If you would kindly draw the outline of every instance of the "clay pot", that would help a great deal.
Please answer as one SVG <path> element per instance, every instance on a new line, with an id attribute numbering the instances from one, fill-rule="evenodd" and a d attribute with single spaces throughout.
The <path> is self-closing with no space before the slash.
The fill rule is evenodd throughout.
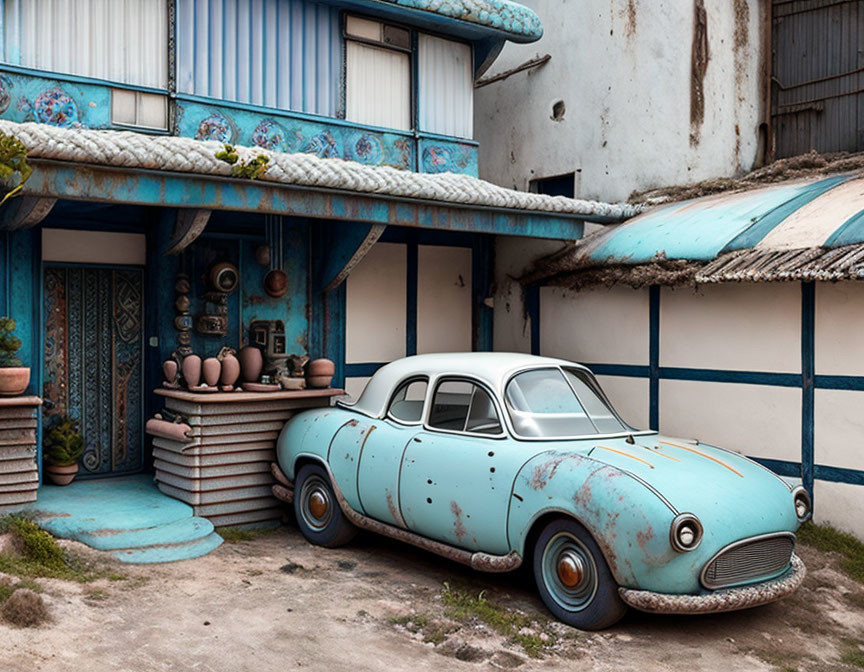
<path id="1" fill-rule="evenodd" d="M 249 382 L 257 382 L 260 376 L 263 366 L 263 354 L 259 348 L 252 346 L 246 346 L 239 351 L 238 358 L 241 369 L 243 380 Z"/>
<path id="2" fill-rule="evenodd" d="M 77 463 L 72 465 L 58 465 L 46 464 L 44 469 L 45 473 L 51 482 L 59 486 L 63 486 L 67 485 L 73 481 L 77 474 L 80 466 Z"/>
<path id="3" fill-rule="evenodd" d="M 228 354 L 223 357 L 221 364 L 221 384 L 224 389 L 232 389 L 240 376 L 241 366 L 236 356 Z"/>
<path id="4" fill-rule="evenodd" d="M 275 269 L 268 272 L 264 279 L 264 288 L 267 294 L 274 298 L 280 298 L 286 294 L 288 290 L 288 277 L 286 272 L 281 269 Z"/>
<path id="5" fill-rule="evenodd" d="M 256 248 L 255 252 L 255 256 L 256 262 L 260 265 L 265 267 L 270 265 L 271 255 L 270 247 L 267 245 L 261 245 Z"/>
<path id="6" fill-rule="evenodd" d="M 309 361 L 306 367 L 306 380 L 309 387 L 314 388 L 326 388 L 330 386 L 333 377 L 335 373 L 335 365 L 331 360 L 324 358 Z"/>
<path id="7" fill-rule="evenodd" d="M 0 369 L 0 395 L 5 396 L 15 396 L 23 394 L 26 390 L 29 384 L 30 378 L 30 367 L 6 367 Z"/>
<path id="8" fill-rule="evenodd" d="M 173 360 L 166 360 L 163 364 L 163 374 L 166 382 L 170 384 L 175 384 L 177 380 L 179 368 L 177 362 Z"/>
<path id="9" fill-rule="evenodd" d="M 192 354 L 183 359 L 182 366 L 182 372 L 183 378 L 188 388 L 196 387 L 200 383 L 202 366 L 201 359 L 198 355 Z"/>
<path id="10" fill-rule="evenodd" d="M 217 358 L 213 357 L 203 360 L 202 371 L 204 380 L 207 385 L 213 387 L 219 382 L 221 371 L 221 364 Z"/>

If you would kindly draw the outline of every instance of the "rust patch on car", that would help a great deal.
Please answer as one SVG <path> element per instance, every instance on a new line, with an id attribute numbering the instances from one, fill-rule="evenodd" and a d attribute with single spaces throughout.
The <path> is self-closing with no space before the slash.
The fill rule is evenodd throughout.
<path id="1" fill-rule="evenodd" d="M 386 493 L 386 498 L 388 509 L 392 517 L 396 521 L 401 521 L 402 518 L 395 504 L 392 494 L 389 489 L 385 491 Z"/>
<path id="2" fill-rule="evenodd" d="M 562 462 L 572 456 L 559 456 L 534 467 L 533 473 L 529 483 L 532 488 L 536 491 L 542 490 L 553 479 L 558 468 Z"/>
<path id="3" fill-rule="evenodd" d="M 450 503 L 451 511 L 454 517 L 453 529 L 458 541 L 461 542 L 463 538 L 467 533 L 462 518 L 463 513 L 461 508 L 455 500 Z"/>

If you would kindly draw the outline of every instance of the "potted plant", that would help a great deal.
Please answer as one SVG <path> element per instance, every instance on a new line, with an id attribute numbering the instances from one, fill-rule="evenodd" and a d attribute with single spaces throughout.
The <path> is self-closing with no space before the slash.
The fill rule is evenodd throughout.
<path id="1" fill-rule="evenodd" d="M 49 432 L 45 440 L 45 472 L 51 481 L 56 485 L 67 485 L 73 481 L 79 469 L 78 461 L 83 453 L 84 447 L 84 440 L 78 429 L 78 422 L 67 415 L 59 418 Z"/>
<path id="2" fill-rule="evenodd" d="M 21 346 L 21 340 L 11 334 L 17 327 L 15 320 L 8 317 L 0 317 L 0 395 L 13 396 L 22 394 L 26 391 L 30 378 L 30 368 L 22 366 L 21 360 L 16 356 Z"/>

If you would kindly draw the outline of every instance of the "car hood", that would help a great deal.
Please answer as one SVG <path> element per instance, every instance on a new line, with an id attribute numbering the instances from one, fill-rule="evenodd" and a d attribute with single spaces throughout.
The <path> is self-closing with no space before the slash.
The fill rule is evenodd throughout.
<path id="1" fill-rule="evenodd" d="M 633 437 L 632 445 L 626 438 L 594 440 L 584 445 L 582 454 L 635 476 L 678 511 L 693 513 L 699 517 L 706 529 L 706 542 L 711 538 L 721 544 L 746 537 L 780 531 L 795 531 L 798 525 L 790 485 L 765 467 L 737 453 L 691 440 L 652 434 Z"/>

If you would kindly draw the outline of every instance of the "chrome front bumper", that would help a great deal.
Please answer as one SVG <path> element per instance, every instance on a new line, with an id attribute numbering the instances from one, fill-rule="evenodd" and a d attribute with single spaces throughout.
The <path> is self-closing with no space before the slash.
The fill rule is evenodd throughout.
<path id="1" fill-rule="evenodd" d="M 737 610 L 766 604 L 782 598 L 792 593 L 799 588 L 806 576 L 806 568 L 803 562 L 798 556 L 793 554 L 790 568 L 783 576 L 761 583 L 714 591 L 704 595 L 678 595 L 623 588 L 618 589 L 623 601 L 633 608 L 651 613 L 684 614 L 715 613 Z"/>

